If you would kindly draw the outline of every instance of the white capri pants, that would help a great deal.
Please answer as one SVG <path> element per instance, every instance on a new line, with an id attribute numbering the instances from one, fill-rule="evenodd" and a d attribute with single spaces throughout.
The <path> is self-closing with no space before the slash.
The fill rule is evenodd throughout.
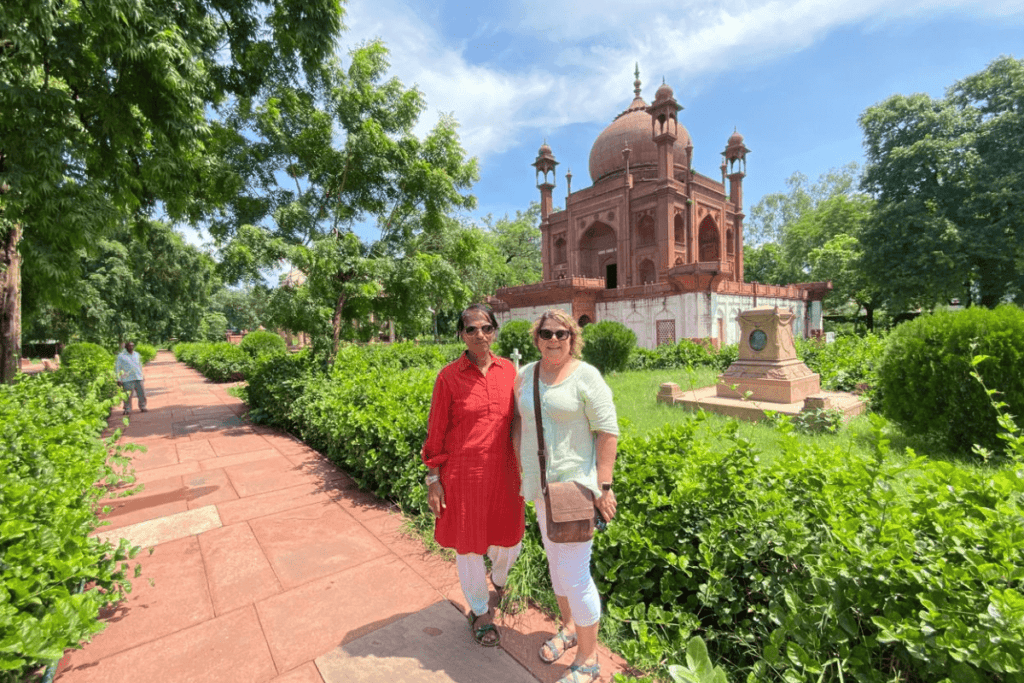
<path id="1" fill-rule="evenodd" d="M 489 610 L 490 595 L 486 577 L 486 570 L 482 554 L 456 554 L 456 564 L 461 586 L 469 607 L 476 616 L 484 614 Z M 486 552 L 491 561 L 493 583 L 502 587 L 506 586 L 511 569 L 520 553 L 522 546 L 521 542 L 512 547 L 490 546 Z"/>
<path id="2" fill-rule="evenodd" d="M 551 580 L 555 595 L 567 598 L 575 625 L 584 627 L 591 626 L 600 620 L 601 609 L 600 596 L 591 575 L 590 568 L 593 541 L 577 543 L 553 543 L 548 538 L 546 530 L 546 508 L 543 498 L 534 503 L 548 561 Z"/>

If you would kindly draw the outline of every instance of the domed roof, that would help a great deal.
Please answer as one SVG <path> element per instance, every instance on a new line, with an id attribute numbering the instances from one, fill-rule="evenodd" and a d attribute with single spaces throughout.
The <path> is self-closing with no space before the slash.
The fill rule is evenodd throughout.
<path id="1" fill-rule="evenodd" d="M 538 156 L 548 156 L 553 154 L 552 149 L 545 141 L 539 149 Z"/>
<path id="2" fill-rule="evenodd" d="M 655 102 L 674 97 L 674 91 L 670 86 L 663 82 L 656 92 L 655 98 Z"/>
<path id="3" fill-rule="evenodd" d="M 602 179 L 625 169 L 625 163 L 622 153 L 624 147 L 630 147 L 629 165 L 631 170 L 643 167 L 657 167 L 657 146 L 654 141 L 651 115 L 646 111 L 647 105 L 639 94 L 640 84 L 638 79 L 635 83 L 635 98 L 628 108 L 620 114 L 615 119 L 597 138 L 592 147 L 589 160 L 589 169 L 592 182 L 596 183 Z M 679 123 L 677 140 L 673 144 L 674 164 L 686 167 L 686 147 L 691 144 L 691 137 L 683 125 Z M 663 89 L 667 89 L 671 98 L 672 92 L 670 86 L 662 85 L 656 96 L 663 94 Z"/>
<path id="4" fill-rule="evenodd" d="M 738 133 L 738 131 L 734 131 L 728 140 L 728 145 L 730 146 L 741 145 L 744 141 L 743 135 Z"/>

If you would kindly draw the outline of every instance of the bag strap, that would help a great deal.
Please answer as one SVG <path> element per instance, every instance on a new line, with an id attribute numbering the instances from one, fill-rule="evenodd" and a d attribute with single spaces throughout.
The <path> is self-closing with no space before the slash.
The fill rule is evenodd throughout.
<path id="1" fill-rule="evenodd" d="M 540 468 L 541 489 L 547 503 L 547 496 L 548 490 L 546 476 L 546 453 L 542 417 L 539 386 L 539 378 L 540 362 L 538 361 L 533 369 L 533 389 L 534 407 L 538 447 L 538 456 Z M 550 509 L 547 509 L 548 514 L 550 517 Z"/>

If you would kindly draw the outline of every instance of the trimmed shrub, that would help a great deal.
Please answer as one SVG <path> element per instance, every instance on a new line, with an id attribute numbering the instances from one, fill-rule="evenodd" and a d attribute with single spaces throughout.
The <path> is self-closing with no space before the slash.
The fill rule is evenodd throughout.
<path id="1" fill-rule="evenodd" d="M 880 396 L 878 389 L 878 371 L 885 348 L 885 338 L 874 334 L 861 335 L 837 335 L 835 342 L 828 344 L 812 339 L 796 339 L 797 354 L 810 369 L 820 375 L 822 388 L 828 390 L 856 392 L 863 394 L 876 404 Z"/>
<path id="2" fill-rule="evenodd" d="M 213 382 L 229 382 L 242 380 L 253 367 L 254 359 L 238 346 L 225 341 L 223 342 L 208 342 L 180 343 L 173 347 L 176 359 L 196 369 Z"/>
<path id="3" fill-rule="evenodd" d="M 114 375 L 114 355 L 99 345 L 86 342 L 68 344 L 61 354 L 61 367 L 56 374 L 59 383 L 74 385 L 79 393 L 85 393 L 90 386 L 96 385 L 95 394 L 99 400 L 106 400 L 115 396 L 119 390 Z"/>
<path id="4" fill-rule="evenodd" d="M 240 342 L 239 347 L 251 356 L 255 358 L 265 354 L 283 354 L 287 352 L 287 346 L 284 340 L 277 334 L 263 330 L 259 330 L 248 333 Z"/>
<path id="5" fill-rule="evenodd" d="M 32 670 L 60 659 L 67 648 L 77 648 L 106 625 L 98 618 L 101 609 L 115 603 L 131 589 L 129 560 L 139 551 L 123 540 L 116 546 L 90 535 L 98 525 L 94 507 L 107 490 L 94 484 L 122 483 L 126 462 L 115 440 L 99 438 L 115 400 L 104 394 L 108 383 L 114 381 L 103 350 L 76 344 L 69 355 L 71 362 L 58 373 L 24 377 L 12 385 L 0 385 L 0 681 L 27 681 Z M 62 382 L 59 375 L 74 371 L 82 381 Z M 93 368 L 100 374 L 87 378 L 87 368 Z"/>
<path id="6" fill-rule="evenodd" d="M 717 364 L 715 355 L 707 350 L 705 346 L 694 342 L 688 339 L 684 339 L 676 344 L 663 344 L 652 350 L 636 347 L 632 350 L 626 369 L 631 370 L 677 369 L 690 367 L 711 366 Z"/>
<path id="7" fill-rule="evenodd" d="M 140 343 L 136 345 L 135 349 L 139 354 L 143 364 L 147 364 L 156 358 L 157 350 L 155 346 L 148 344 Z"/>
<path id="8" fill-rule="evenodd" d="M 582 352 L 583 359 L 597 368 L 603 373 L 620 371 L 626 368 L 631 353 L 636 346 L 637 341 L 634 333 L 623 324 L 613 321 L 603 321 L 586 326 L 583 331 L 584 345 Z"/>
<path id="9" fill-rule="evenodd" d="M 513 320 L 501 327 L 496 341 L 493 348 L 495 354 L 502 357 L 511 358 L 514 349 L 518 349 L 521 356 L 521 364 L 532 362 L 540 359 L 540 352 L 534 344 L 530 331 L 533 324 L 529 321 L 521 320 Z"/>
<path id="10" fill-rule="evenodd" d="M 1003 305 L 993 310 L 978 308 L 920 316 L 895 328 L 890 334 L 879 370 L 879 382 L 882 392 L 882 410 L 887 417 L 899 423 L 911 434 L 936 434 L 952 452 L 970 453 L 975 444 L 994 449 L 999 447 L 997 416 L 983 387 L 971 376 L 973 355 L 984 355 L 990 357 L 976 367 L 988 388 L 999 392 L 998 398 L 1007 403 L 1007 412 L 1019 418 L 1024 414 L 1024 360 L 1024 310 L 1012 305 Z"/>
<path id="11" fill-rule="evenodd" d="M 276 426 L 297 434 L 301 420 L 295 410 L 298 400 L 315 377 L 324 373 L 318 368 L 308 348 L 297 353 L 280 356 L 264 356 L 258 359 L 248 379 L 246 391 L 246 401 L 250 409 L 249 417 L 255 422 Z"/>
<path id="12" fill-rule="evenodd" d="M 805 447 L 794 438 L 783 438 L 780 455 L 763 464 L 734 424 L 698 429 L 704 417 L 690 416 L 647 437 L 620 440 L 615 484 L 619 506 L 616 520 L 594 541 L 595 576 L 611 617 L 631 630 L 636 640 L 622 639 L 621 651 L 633 665 L 651 668 L 685 660 L 687 641 L 697 633 L 705 639 L 715 661 L 729 661 L 732 680 L 805 682 L 838 681 L 941 683 L 951 681 L 1013 681 L 1024 658 L 1024 635 L 1021 556 L 1024 483 L 1018 467 L 965 469 L 946 462 L 890 457 L 883 434 L 884 420 L 874 419 L 876 454 L 853 454 L 846 447 Z"/>

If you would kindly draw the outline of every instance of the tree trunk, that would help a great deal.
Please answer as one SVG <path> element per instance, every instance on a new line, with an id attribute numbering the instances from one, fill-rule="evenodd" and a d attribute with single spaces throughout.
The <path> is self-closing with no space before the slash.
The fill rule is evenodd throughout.
<path id="1" fill-rule="evenodd" d="M 21 263 L 18 247 L 21 235 L 21 224 L 14 224 L 4 233 L 0 233 L 0 383 L 11 384 L 20 370 L 21 348 L 21 316 L 20 299 Z"/>
<path id="2" fill-rule="evenodd" d="M 866 322 L 867 332 L 873 332 L 874 328 L 874 311 L 875 307 L 871 304 L 863 304 L 865 311 Z"/>
<path id="3" fill-rule="evenodd" d="M 332 319 L 333 337 L 332 349 L 330 359 L 332 363 L 337 354 L 340 341 L 340 332 L 342 311 L 347 297 L 343 294 L 338 298 Z"/>

